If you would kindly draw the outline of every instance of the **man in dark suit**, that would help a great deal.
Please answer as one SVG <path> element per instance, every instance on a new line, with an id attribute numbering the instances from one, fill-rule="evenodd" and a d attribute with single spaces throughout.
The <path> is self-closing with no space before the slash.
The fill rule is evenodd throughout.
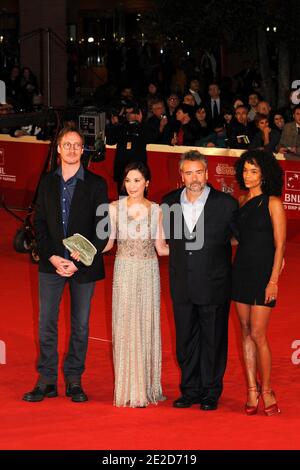
<path id="1" fill-rule="evenodd" d="M 164 217 L 164 226 L 170 249 L 169 265 L 170 275 L 170 287 L 176 326 L 176 348 L 177 358 L 181 371 L 181 397 L 173 402 L 175 408 L 186 408 L 200 402 L 202 410 L 216 410 L 223 387 L 223 380 L 227 359 L 228 316 L 231 292 L 231 237 L 235 230 L 235 217 L 238 206 L 237 201 L 230 196 L 207 185 L 208 174 L 206 158 L 197 151 L 191 151 L 182 155 L 180 162 L 180 172 L 185 188 L 173 191 L 164 197 L 162 206 Z"/>
<path id="2" fill-rule="evenodd" d="M 221 92 L 218 83 L 211 83 L 208 90 L 209 98 L 204 104 L 207 111 L 207 119 L 210 126 L 217 133 L 223 126 L 224 114 L 223 112 L 225 104 L 220 97 Z"/>
<path id="3" fill-rule="evenodd" d="M 107 242 L 108 234 L 100 232 L 100 222 L 104 223 L 105 210 L 108 204 L 107 187 L 104 179 L 83 169 L 81 162 L 83 151 L 83 136 L 76 128 L 66 127 L 59 133 L 57 150 L 60 155 L 61 163 L 57 170 L 46 174 L 40 183 L 34 223 L 40 258 L 39 269 L 39 299 L 40 303 L 39 322 L 39 334 L 40 354 L 37 367 L 39 374 L 38 382 L 33 390 L 25 394 L 23 400 L 31 402 L 41 401 L 46 397 L 57 397 L 57 372 L 58 364 L 57 341 L 57 329 L 59 306 L 66 282 L 70 285 L 71 305 L 71 334 L 68 352 L 64 362 L 64 373 L 66 384 L 66 395 L 76 402 L 82 402 L 88 399 L 81 386 L 81 376 L 84 371 L 88 340 L 90 305 L 96 281 L 104 278 L 104 267 L 101 253 Z M 98 250 L 90 267 L 79 262 L 71 260 L 68 252 L 63 245 L 62 240 L 78 232 L 92 242 Z"/>
<path id="4" fill-rule="evenodd" d="M 147 129 L 142 121 L 143 117 L 141 110 L 136 107 L 127 110 L 125 122 L 120 123 L 117 116 L 111 116 L 111 123 L 106 126 L 106 142 L 110 145 L 116 145 L 116 153 L 114 163 L 114 180 L 117 184 L 119 194 L 122 194 L 123 173 L 126 166 L 130 163 L 137 161 L 142 161 L 143 163 L 147 163 L 147 152 L 146 148 L 148 141 Z"/>
<path id="5" fill-rule="evenodd" d="M 286 154 L 294 154 L 300 157 L 300 104 L 294 107 L 293 111 L 293 115 L 294 121 L 286 124 L 285 125 L 282 132 L 280 141 L 278 147 L 278 152 Z"/>

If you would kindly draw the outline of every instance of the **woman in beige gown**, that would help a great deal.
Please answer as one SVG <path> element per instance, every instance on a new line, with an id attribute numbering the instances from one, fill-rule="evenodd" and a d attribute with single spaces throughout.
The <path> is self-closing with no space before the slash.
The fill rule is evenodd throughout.
<path id="1" fill-rule="evenodd" d="M 112 334 L 115 382 L 114 395 L 114 406 L 144 407 L 164 399 L 161 384 L 161 345 L 160 322 L 160 279 L 158 262 L 156 251 L 160 255 L 169 255 L 169 249 L 164 239 L 162 225 L 162 214 L 158 205 L 150 202 L 145 197 L 150 178 L 149 170 L 141 161 L 127 165 L 123 184 L 128 196 L 110 204 L 111 234 L 110 239 L 104 251 L 111 249 L 116 238 L 117 240 L 117 250 L 114 268 L 113 283 L 112 322 Z"/>

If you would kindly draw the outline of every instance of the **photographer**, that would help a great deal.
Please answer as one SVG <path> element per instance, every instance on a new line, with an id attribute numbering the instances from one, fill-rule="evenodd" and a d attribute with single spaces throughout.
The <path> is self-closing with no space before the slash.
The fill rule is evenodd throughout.
<path id="1" fill-rule="evenodd" d="M 122 190 L 123 172 L 126 166 L 130 163 L 140 161 L 146 164 L 147 160 L 146 146 L 148 142 L 147 137 L 147 133 L 145 126 L 142 122 L 143 117 L 140 109 L 136 107 L 131 108 L 127 108 L 126 119 L 124 122 L 119 122 L 119 117 L 114 115 L 111 116 L 111 123 L 106 126 L 106 143 L 109 145 L 116 145 L 116 154 L 114 164 L 114 180 L 117 184 L 118 188 L 118 193 L 121 194 Z"/>

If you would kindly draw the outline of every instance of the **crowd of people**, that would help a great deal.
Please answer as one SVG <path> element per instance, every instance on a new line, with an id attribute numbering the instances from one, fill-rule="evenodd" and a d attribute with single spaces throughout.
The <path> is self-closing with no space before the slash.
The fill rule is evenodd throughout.
<path id="1" fill-rule="evenodd" d="M 71 333 L 69 349 L 64 362 L 66 394 L 75 403 L 89 400 L 81 383 L 87 349 L 90 306 L 96 281 L 104 278 L 103 253 L 111 249 L 117 239 L 117 248 L 113 278 L 112 335 L 115 386 L 114 405 L 142 408 L 165 399 L 161 383 L 160 279 L 157 255 L 169 256 L 169 277 L 176 331 L 176 356 L 181 372 L 180 397 L 173 401 L 174 408 L 188 408 L 197 403 L 203 411 L 216 410 L 223 390 L 223 378 L 227 364 L 228 318 L 231 299 L 235 302 L 240 324 L 247 384 L 246 415 L 257 414 L 260 396 L 263 400 L 265 416 L 281 413 L 271 385 L 271 356 L 267 333 L 270 316 L 277 299 L 279 278 L 284 262 L 286 227 L 284 209 L 280 198 L 283 182 L 282 172 L 274 154 L 263 148 L 246 151 L 236 163 L 236 177 L 245 195 L 238 201 L 231 196 L 215 189 L 208 182 L 208 161 L 200 152 L 193 150 L 183 153 L 178 166 L 183 186 L 164 196 L 160 206 L 147 199 L 147 191 L 151 178 L 145 159 L 127 160 L 124 168 L 119 168 L 119 188 L 125 197 L 108 204 L 107 189 L 104 179 L 83 168 L 81 162 L 85 138 L 75 127 L 65 127 L 57 138 L 61 165 L 54 171 L 45 175 L 40 184 L 35 217 L 35 227 L 40 256 L 39 279 L 40 313 L 39 328 L 40 354 L 38 364 L 39 377 L 36 386 L 22 398 L 27 402 L 36 402 L 57 396 L 58 355 L 57 348 L 57 332 L 59 305 L 64 287 L 69 283 L 71 296 Z M 84 264 L 80 250 L 66 251 L 61 240 L 78 232 L 93 243 L 98 251 L 91 265 Z M 126 123 L 125 142 L 123 150 L 131 151 L 136 131 L 132 131 L 128 140 L 128 128 L 142 118 L 141 110 L 133 108 L 125 114 L 137 117 Z M 186 103 L 173 104 L 177 116 L 186 115 Z M 212 123 L 219 103 L 215 100 L 207 110 Z M 153 112 L 162 113 L 161 101 L 153 101 Z M 232 244 L 238 244 L 233 267 L 231 260 Z M 112 126 L 119 126 L 119 116 L 112 116 Z M 245 106 L 238 104 L 236 109 L 245 114 Z M 214 121 L 215 130 L 221 125 L 219 118 Z M 217 85 L 212 85 L 211 93 L 218 93 Z M 295 121 L 300 110 L 297 106 L 294 111 Z M 178 130 L 176 138 L 180 140 L 182 136 Z"/>
<path id="2" fill-rule="evenodd" d="M 121 90 L 121 94 L 112 101 L 108 108 L 106 131 L 106 140 L 108 144 L 117 145 L 117 152 L 114 169 L 114 178 L 120 188 L 122 181 L 123 170 L 128 163 L 139 160 L 146 162 L 146 144 L 153 144 L 227 148 L 287 153 L 300 156 L 300 105 L 296 105 L 291 102 L 284 109 L 273 110 L 268 102 L 262 99 L 258 92 L 252 90 L 247 98 L 240 98 L 232 97 L 232 101 L 228 103 L 228 98 L 223 98 L 220 86 L 214 82 L 208 85 L 208 96 L 203 96 L 200 92 L 198 79 L 192 79 L 186 92 L 182 97 L 173 92 L 165 98 L 160 94 L 156 84 L 150 83 L 148 89 L 148 94 L 142 99 L 138 99 L 134 96 L 132 88 L 126 86 Z"/>
<path id="3" fill-rule="evenodd" d="M 144 147 L 147 143 L 169 145 L 188 145 L 204 147 L 222 147 L 242 149 L 262 149 L 273 152 L 292 153 L 297 155 L 300 150 L 300 136 L 298 132 L 300 125 L 300 113 L 288 95 L 285 107 L 278 109 L 273 108 L 271 103 L 265 101 L 257 68 L 246 62 L 244 68 L 233 77 L 220 77 L 217 68 L 212 66 L 213 54 L 203 51 L 203 61 L 198 65 L 187 59 L 183 60 L 175 66 L 165 67 L 167 52 L 158 60 L 152 46 L 146 43 L 138 58 L 134 56 L 135 49 L 129 46 L 121 48 L 118 52 L 111 50 L 106 62 L 108 81 L 95 91 L 91 104 L 106 112 L 107 118 L 106 134 L 108 143 L 118 143 L 124 140 L 124 129 L 128 122 L 137 124 L 130 152 L 124 152 L 121 148 L 123 144 L 118 145 L 118 161 L 120 152 L 125 164 L 135 160 L 140 153 L 145 154 Z M 6 85 L 7 104 L 0 106 L 0 113 L 31 111 L 37 108 L 41 97 L 37 78 L 28 67 L 13 66 L 6 76 L 0 76 Z M 115 180 L 121 185 L 121 177 L 124 166 L 120 168 L 117 161 L 115 172 Z M 119 57 L 119 62 L 111 61 L 115 57 Z M 182 80 L 176 70 L 182 71 Z M 35 129 L 30 131 L 35 136 Z M 206 62 L 211 65 L 207 69 Z M 167 72 L 168 68 L 174 72 Z"/>
<path id="4" fill-rule="evenodd" d="M 128 87 L 122 88 L 120 95 L 113 100 L 108 107 L 111 119 L 107 129 L 123 122 L 132 109 L 139 110 L 142 116 L 141 121 L 145 128 L 145 135 L 148 143 L 152 143 L 172 145 L 184 145 L 239 148 L 243 149 L 252 148 L 261 148 L 272 151 L 278 150 L 282 147 L 279 143 L 284 126 L 288 122 L 293 121 L 295 106 L 291 104 L 279 110 L 272 110 L 271 105 L 260 96 L 257 92 L 253 91 L 245 98 L 233 98 L 228 102 L 228 96 L 223 98 L 219 84 L 214 82 L 209 84 L 207 96 L 200 95 L 198 79 L 192 79 L 184 95 L 173 93 L 163 97 L 154 83 L 149 83 L 148 94 L 142 98 L 135 98 L 132 88 Z"/>
<path id="5" fill-rule="evenodd" d="M 33 111 L 35 105 L 40 104 L 40 92 L 37 78 L 29 67 L 25 66 L 22 68 L 16 65 L 15 64 L 7 74 L 1 75 L 0 79 L 3 80 L 6 86 L 6 99 L 7 103 L 10 107 L 11 111 L 17 112 L 24 111 Z"/>

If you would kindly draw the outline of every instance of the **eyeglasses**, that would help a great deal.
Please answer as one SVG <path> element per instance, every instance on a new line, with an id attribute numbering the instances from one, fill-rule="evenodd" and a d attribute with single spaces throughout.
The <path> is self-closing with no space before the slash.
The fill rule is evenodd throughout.
<path id="1" fill-rule="evenodd" d="M 77 151 L 82 149 L 83 147 L 84 146 L 80 143 L 76 143 L 72 144 L 70 142 L 66 142 L 62 144 L 62 147 L 66 150 L 70 150 L 72 148 Z"/>

